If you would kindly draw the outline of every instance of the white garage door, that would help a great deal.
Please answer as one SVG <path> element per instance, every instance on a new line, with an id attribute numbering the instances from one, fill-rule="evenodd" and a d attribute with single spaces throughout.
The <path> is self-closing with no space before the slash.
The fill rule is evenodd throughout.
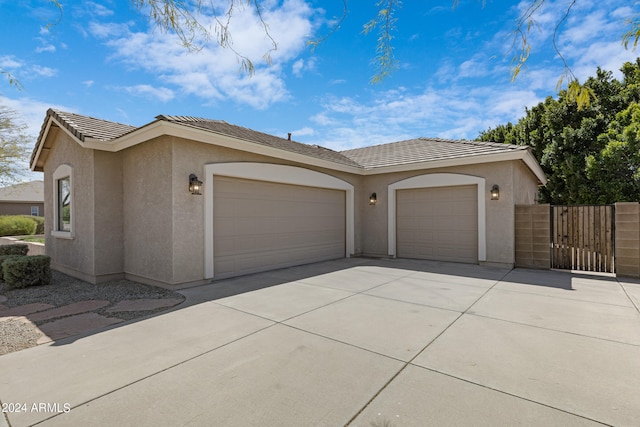
<path id="1" fill-rule="evenodd" d="M 397 257 L 473 263 L 478 263 L 478 236 L 477 189 L 476 185 L 464 186 L 398 190 L 396 195 L 397 203 Z"/>
<path id="2" fill-rule="evenodd" d="M 216 278 L 226 277 L 325 260 L 345 257 L 345 191 L 214 176 L 214 269 Z"/>

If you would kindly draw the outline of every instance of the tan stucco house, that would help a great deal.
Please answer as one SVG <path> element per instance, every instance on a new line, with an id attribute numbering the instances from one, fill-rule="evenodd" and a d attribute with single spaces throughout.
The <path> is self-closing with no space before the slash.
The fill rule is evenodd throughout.
<path id="1" fill-rule="evenodd" d="M 160 116 L 144 126 L 136 127 L 49 109 L 31 158 L 31 170 L 45 172 L 46 247 L 54 268 L 92 282 L 124 277 L 141 282 L 165 285 L 199 284 L 217 279 L 322 260 L 356 256 L 399 257 L 509 266 L 514 264 L 514 205 L 534 203 L 538 188 L 546 182 L 544 173 L 526 146 L 422 138 L 338 152 L 320 146 L 304 144 L 215 120 L 178 116 Z"/>
<path id="2" fill-rule="evenodd" d="M 39 180 L 38 181 L 24 182 L 0 188 L 0 215 L 21 215 L 44 216 L 44 185 L 43 181 Z"/>

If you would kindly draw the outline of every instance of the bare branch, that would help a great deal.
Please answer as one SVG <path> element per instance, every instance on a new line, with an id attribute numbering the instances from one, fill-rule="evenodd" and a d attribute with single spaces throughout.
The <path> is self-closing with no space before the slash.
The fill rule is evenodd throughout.
<path id="1" fill-rule="evenodd" d="M 310 48 L 313 53 L 317 47 L 321 44 L 325 42 L 329 37 L 339 30 L 342 24 L 346 18 L 348 13 L 347 0 L 343 0 L 343 10 L 342 14 L 338 19 L 334 25 L 332 25 L 328 33 L 323 36 L 313 40 L 308 41 L 307 44 Z"/>

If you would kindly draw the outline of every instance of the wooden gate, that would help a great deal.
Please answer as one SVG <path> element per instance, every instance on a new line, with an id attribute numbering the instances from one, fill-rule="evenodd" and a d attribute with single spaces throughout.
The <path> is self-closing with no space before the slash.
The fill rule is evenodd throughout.
<path id="1" fill-rule="evenodd" d="M 552 268 L 615 273 L 614 238 L 615 232 L 614 205 L 583 205 L 581 206 L 551 206 L 551 262 Z"/>

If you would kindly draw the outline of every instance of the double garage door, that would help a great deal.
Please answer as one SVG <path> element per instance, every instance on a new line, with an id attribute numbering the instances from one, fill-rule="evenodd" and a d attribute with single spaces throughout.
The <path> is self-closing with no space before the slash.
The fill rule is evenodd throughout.
<path id="1" fill-rule="evenodd" d="M 477 185 L 459 186 L 398 190 L 396 194 L 397 207 L 396 232 L 397 257 L 472 263 L 478 263 L 478 236 Z"/>
<path id="2" fill-rule="evenodd" d="M 214 269 L 216 279 L 295 265 L 345 257 L 345 191 L 215 176 L 213 201 L 214 247 Z"/>

